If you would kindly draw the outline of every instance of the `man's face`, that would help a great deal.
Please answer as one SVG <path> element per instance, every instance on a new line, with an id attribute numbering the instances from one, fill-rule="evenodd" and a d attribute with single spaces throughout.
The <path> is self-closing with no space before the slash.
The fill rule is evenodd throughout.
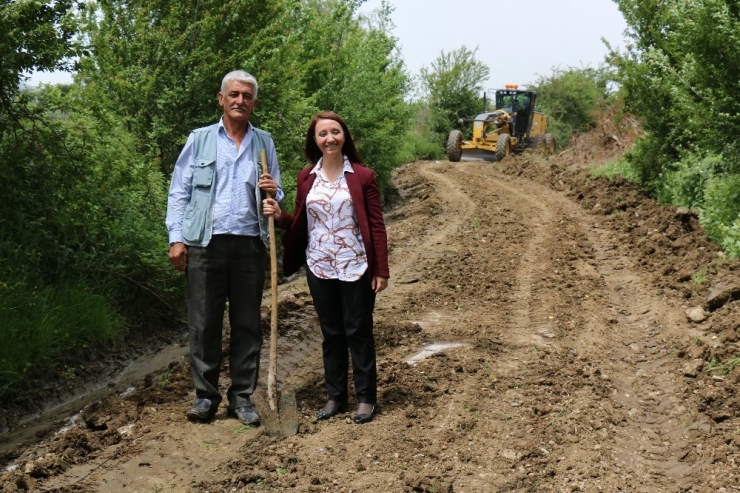
<path id="1" fill-rule="evenodd" d="M 243 83 L 238 81 L 230 81 L 227 85 L 225 92 L 218 92 L 219 105 L 224 108 L 224 118 L 237 122 L 246 124 L 255 108 L 258 101 L 254 96 L 254 89 L 252 85 Z"/>

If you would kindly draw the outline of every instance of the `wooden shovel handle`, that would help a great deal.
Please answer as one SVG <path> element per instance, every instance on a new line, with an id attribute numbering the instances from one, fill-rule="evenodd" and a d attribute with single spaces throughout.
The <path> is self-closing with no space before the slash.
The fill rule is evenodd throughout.
<path id="1" fill-rule="evenodd" d="M 275 229 L 273 216 L 269 215 L 268 220 L 269 244 L 271 287 L 271 329 L 267 392 L 269 405 L 272 411 L 276 411 L 277 385 L 277 347 L 278 323 L 277 261 L 275 243 Z M 268 171 L 265 149 L 261 149 L 261 157 L 262 173 L 267 175 Z M 266 191 L 266 197 L 271 198 L 271 194 Z"/>

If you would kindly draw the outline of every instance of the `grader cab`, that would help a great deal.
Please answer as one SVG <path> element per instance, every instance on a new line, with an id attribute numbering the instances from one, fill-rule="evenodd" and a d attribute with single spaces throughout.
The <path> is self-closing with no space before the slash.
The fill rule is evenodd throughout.
<path id="1" fill-rule="evenodd" d="M 554 134 L 547 133 L 548 117 L 535 109 L 537 93 L 532 91 L 519 90 L 517 85 L 509 84 L 503 89 L 495 90 L 495 111 L 489 111 L 485 111 L 472 119 L 461 119 L 459 123 L 472 125 L 472 138 L 466 141 L 461 130 L 451 130 L 446 145 L 447 158 L 455 163 L 464 157 L 468 159 L 482 159 L 492 161 L 499 161 L 513 153 L 520 153 L 527 149 L 533 149 L 546 154 L 554 154 L 556 145 Z"/>

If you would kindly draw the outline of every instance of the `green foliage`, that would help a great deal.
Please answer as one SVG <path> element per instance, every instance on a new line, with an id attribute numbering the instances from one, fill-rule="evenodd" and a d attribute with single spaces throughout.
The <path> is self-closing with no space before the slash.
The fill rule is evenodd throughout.
<path id="1" fill-rule="evenodd" d="M 618 70 L 617 78 L 628 110 L 639 116 L 646 131 L 627 158 L 639 170 L 642 181 L 648 192 L 664 201 L 675 202 L 702 210 L 702 222 L 710 235 L 724 245 L 735 245 L 734 226 L 739 208 L 735 177 L 740 176 L 740 145 L 736 138 L 740 128 L 740 59 L 736 56 L 740 49 L 740 9 L 735 3 L 722 0 L 665 1 L 661 0 L 616 0 L 630 28 L 628 32 L 633 41 L 624 52 L 610 51 L 609 63 Z"/>
<path id="2" fill-rule="evenodd" d="M 429 136 L 420 135 L 410 131 L 405 134 L 398 156 L 399 161 L 405 163 L 414 162 L 420 160 L 431 160 L 446 159 L 444 152 L 444 148 L 434 139 Z"/>
<path id="3" fill-rule="evenodd" d="M 0 144 L 0 160 L 14 165 L 5 167 L 0 172 L 11 198 L 0 203 L 0 216 L 4 229 L 0 244 L 0 269 L 6 303 L 0 307 L 9 322 L 0 321 L 3 328 L 22 327 L 23 338 L 14 332 L 7 337 L 9 354 L 18 354 L 16 359 L 4 357 L 1 387 L 8 387 L 30 370 L 77 344 L 104 342 L 122 326 L 124 314 L 128 325 L 136 325 L 159 320 L 179 308 L 181 280 L 168 265 L 166 257 L 166 238 L 162 225 L 166 195 L 162 177 L 154 163 L 143 160 L 135 154 L 136 142 L 113 115 L 105 113 L 92 114 L 87 109 L 86 89 L 50 88 L 25 94 L 30 102 L 24 118 L 19 118 Z M 57 337 L 61 329 L 70 337 Z M 32 348 L 41 355 L 28 355 Z"/>
<path id="4" fill-rule="evenodd" d="M 490 71 L 486 65 L 474 58 L 478 48 L 472 51 L 464 46 L 445 54 L 444 50 L 431 64 L 431 68 L 422 67 L 420 77 L 424 97 L 432 111 L 429 121 L 431 130 L 445 137 L 450 130 L 458 126 L 457 120 L 461 118 L 471 118 L 480 112 L 482 103 L 480 98 L 483 88 L 483 83 L 488 79 Z"/>
<path id="5" fill-rule="evenodd" d="M 722 236 L 720 241 L 723 248 L 731 257 L 740 258 L 740 218 L 736 218 L 735 221 L 728 225 L 722 225 L 720 228 L 720 232 Z"/>
<path id="6" fill-rule="evenodd" d="M 14 327 L 6 354 L 0 355 L 0 387 L 9 388 L 36 366 L 50 362 L 25 353 L 26 342 L 51 359 L 75 345 L 105 341 L 121 328 L 146 326 L 175 319 L 182 307 L 184 277 L 169 267 L 164 219 L 170 173 L 189 131 L 217 120 L 222 111 L 215 100 L 224 73 L 242 67 L 258 77 L 260 105 L 251 122 L 273 133 L 281 162 L 283 186 L 290 195 L 298 169 L 306 165 L 302 150 L 309 118 L 320 109 L 333 109 L 346 117 L 361 152 L 384 186 L 398 161 L 411 110 L 403 98 L 410 82 L 398 55 L 395 38 L 388 34 L 390 8 L 386 2 L 371 20 L 357 17 L 358 0 L 253 0 L 222 2 L 211 0 L 183 4 L 157 0 L 111 0 L 81 3 L 78 16 L 68 14 L 76 2 L 19 0 L 0 3 L 0 27 L 10 35 L 0 42 L 0 96 L 0 160 L 10 165 L 0 168 L 0 178 L 11 197 L 0 205 L 0 221 L 5 226 L 0 241 L 0 280 L 5 291 L 0 304 L 2 329 Z M 66 68 L 72 55 L 80 56 L 75 84 L 17 93 L 25 71 Z M 77 319 L 78 331 L 64 329 L 64 339 L 56 331 L 68 326 L 61 314 Z M 85 40 L 86 51 L 81 51 L 72 39 Z M 37 329 L 38 341 L 30 337 Z"/>
<path id="7" fill-rule="evenodd" d="M 548 130 L 556 135 L 556 141 L 563 143 L 568 142 L 573 134 L 587 131 L 595 126 L 597 110 L 607 104 L 611 98 L 608 88 L 612 75 L 608 68 L 602 67 L 597 69 L 589 68 L 573 68 L 563 69 L 555 68 L 550 76 L 540 76 L 534 84 L 529 84 L 528 89 L 538 92 L 537 109 L 549 116 L 549 123 Z"/>
<path id="8" fill-rule="evenodd" d="M 5 171 L 8 182 L 12 187 L 14 200 L 0 203 L 0 215 L 6 225 L 0 247 L 0 258 L 9 259 L 8 272 L 31 275 L 44 286 L 69 278 L 82 280 L 98 292 L 111 290 L 120 307 L 145 317 L 170 309 L 174 303 L 161 291 L 172 283 L 173 275 L 165 257 L 166 241 L 162 225 L 166 200 L 166 189 L 155 164 L 144 161 L 132 151 L 138 146 L 113 115 L 106 113 L 93 114 L 86 110 L 87 95 L 85 88 L 65 94 L 57 88 L 50 88 L 35 94 L 37 109 L 45 111 L 44 119 L 22 120 L 16 132 L 2 142 L 0 154 L 4 162 L 13 162 L 17 165 Z"/>
<path id="9" fill-rule="evenodd" d="M 690 154 L 667 170 L 662 178 L 662 188 L 658 190 L 657 197 L 663 203 L 679 204 L 692 209 L 701 208 L 705 202 L 705 191 L 708 181 L 714 177 L 722 167 L 722 156 L 711 155 L 706 157 L 694 154 Z"/>
<path id="10" fill-rule="evenodd" d="M 89 56 L 81 60 L 81 77 L 96 95 L 91 99 L 117 113 L 137 137 L 148 157 L 159 162 L 165 177 L 169 175 L 188 132 L 218 119 L 221 112 L 215 97 L 224 73 L 240 67 L 255 75 L 259 83 L 260 104 L 251 121 L 274 135 L 285 188 L 290 193 L 297 170 L 306 165 L 303 155 L 304 134 L 313 113 L 329 108 L 341 114 L 348 122 L 363 157 L 378 174 L 383 186 L 388 179 L 400 145 L 398 137 L 404 131 L 408 114 L 403 98 L 409 81 L 397 56 L 396 40 L 388 34 L 390 8 L 385 4 L 374 21 L 357 19 L 356 11 L 361 2 L 352 0 L 247 0 L 239 2 L 205 1 L 173 4 L 159 0 L 117 0 L 88 4 L 84 26 L 93 46 Z"/>
<path id="11" fill-rule="evenodd" d="M 118 337 L 121 327 L 121 321 L 112 305 L 104 296 L 93 294 L 84 286 L 72 284 L 60 284 L 40 289 L 24 283 L 6 284 L 0 281 L 0 337 L 4 343 L 0 347 L 0 397 L 14 391 L 27 373 L 36 371 L 42 366 L 52 369 L 55 361 L 65 356 L 67 351 L 82 345 L 111 341 Z"/>
<path id="12" fill-rule="evenodd" d="M 419 101 L 409 104 L 409 112 L 413 115 L 409 120 L 409 124 L 401 143 L 397 160 L 401 163 L 408 163 L 420 160 L 427 160 L 446 159 L 444 148 L 444 142 L 447 137 L 448 131 L 443 134 L 432 131 L 430 127 L 428 118 L 432 111 L 425 103 Z"/>
<path id="13" fill-rule="evenodd" d="M 20 82 L 27 80 L 29 72 L 33 70 L 45 71 L 69 69 L 70 57 L 76 53 L 73 38 L 76 28 L 74 18 L 69 11 L 77 2 L 69 0 L 57 0 L 53 2 L 46 2 L 38 0 L 1 0 L 0 5 L 0 30 L 3 34 L 3 39 L 0 43 L 0 139 L 8 128 L 7 123 L 7 115 L 23 109 L 23 105 L 17 105 L 15 100 Z"/>
<path id="14" fill-rule="evenodd" d="M 727 375 L 735 370 L 740 362 L 740 355 L 723 362 L 721 362 L 715 358 L 705 363 L 705 371 L 719 376 L 723 376 Z"/>
<path id="15" fill-rule="evenodd" d="M 596 176 L 604 175 L 610 179 L 614 179 L 618 174 L 627 180 L 639 183 L 639 177 L 630 162 L 625 159 L 618 159 L 608 163 L 604 166 L 591 168 L 590 173 Z"/>
<path id="16" fill-rule="evenodd" d="M 730 228 L 740 220 L 740 175 L 716 175 L 707 180 L 704 192 L 705 195 L 700 217 L 702 225 L 710 237 L 721 243 L 726 234 L 731 233 Z M 732 239 L 728 236 L 727 241 L 731 243 Z M 736 235 L 734 239 L 736 241 L 738 237 Z"/>

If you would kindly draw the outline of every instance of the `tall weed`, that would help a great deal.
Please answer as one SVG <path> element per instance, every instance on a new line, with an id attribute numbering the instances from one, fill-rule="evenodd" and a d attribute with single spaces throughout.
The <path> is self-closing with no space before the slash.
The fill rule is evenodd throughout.
<path id="1" fill-rule="evenodd" d="M 117 338 L 123 326 L 121 318 L 117 315 L 114 307 L 105 296 L 91 293 L 87 288 L 70 282 L 41 288 L 23 283 L 11 285 L 0 282 L 0 338 L 3 342 L 0 346 L 0 397 L 16 389 L 29 370 L 38 372 L 41 367 L 53 372 L 55 362 L 63 360 L 66 352 L 75 347 L 104 343 Z"/>

